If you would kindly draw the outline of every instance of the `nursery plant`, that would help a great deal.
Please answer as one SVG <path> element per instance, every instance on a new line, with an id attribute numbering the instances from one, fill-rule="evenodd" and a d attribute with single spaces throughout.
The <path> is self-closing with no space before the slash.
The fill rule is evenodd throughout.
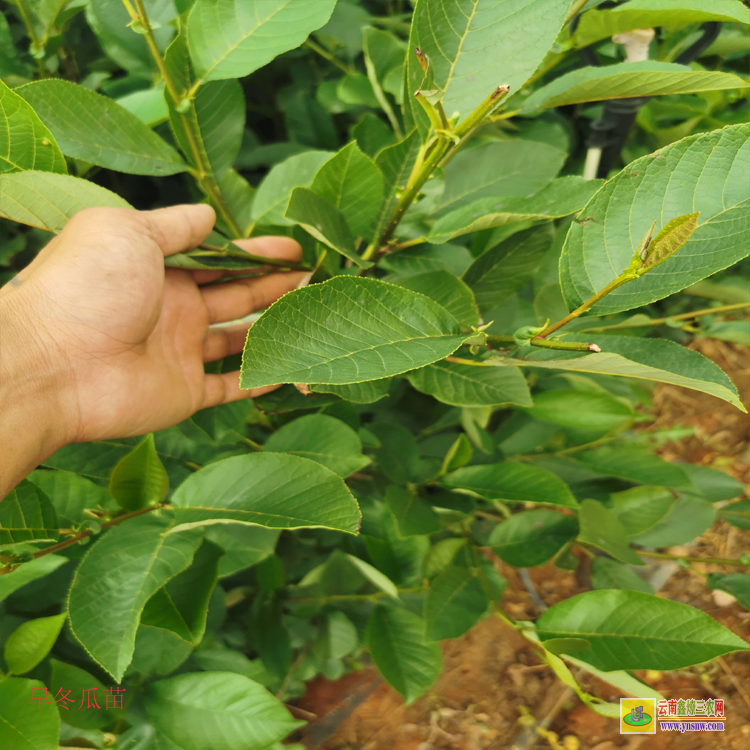
<path id="1" fill-rule="evenodd" d="M 60 744 L 140 750 L 259 750 L 278 747 L 305 724 L 291 702 L 317 674 L 334 680 L 370 661 L 408 703 L 426 693 L 441 673 L 441 641 L 463 635 L 482 617 L 499 617 L 525 637 L 536 654 L 594 711 L 615 718 L 620 708 L 583 692 L 568 669 L 572 663 L 635 697 L 659 696 L 631 671 L 681 669 L 750 647 L 747 641 L 696 608 L 659 597 L 640 572 L 672 546 L 689 544 L 719 517 L 750 529 L 750 504 L 737 481 L 711 468 L 670 463 L 653 454 L 652 434 L 643 431 L 655 382 L 684 386 L 745 409 L 728 375 L 685 343 L 704 335 L 750 345 L 748 266 L 741 263 L 750 253 L 750 86 L 747 71 L 749 10 L 740 0 L 416 0 L 13 0 L 0 19 L 0 268 L 7 283 L 76 212 L 100 206 L 147 208 L 203 200 L 216 209 L 216 232 L 201 246 L 166 260 L 170 269 L 223 269 L 232 278 L 307 269 L 311 281 L 263 311 L 249 331 L 243 356 L 205 365 L 213 372 L 238 371 L 242 388 L 281 385 L 266 396 L 206 410 L 172 429 L 137 438 L 69 445 L 48 459 L 0 503 L 0 747 L 53 750 Z M 498 560 L 520 569 L 547 564 L 582 573 L 591 589 L 547 608 L 535 621 L 517 621 L 504 611 Z M 587 135 L 605 99 L 645 98 L 617 169 L 604 180 L 582 178 Z M 288 235 L 303 245 L 301 264 L 272 264 L 233 245 L 233 238 Z M 750 608 L 749 550 L 707 580 Z M 610 37 L 644 27 L 659 29 L 647 61 L 631 63 Z M 719 37 L 689 66 L 673 61 L 699 37 L 704 23 L 721 23 Z M 585 64 L 581 50 L 598 55 L 599 67 Z"/>

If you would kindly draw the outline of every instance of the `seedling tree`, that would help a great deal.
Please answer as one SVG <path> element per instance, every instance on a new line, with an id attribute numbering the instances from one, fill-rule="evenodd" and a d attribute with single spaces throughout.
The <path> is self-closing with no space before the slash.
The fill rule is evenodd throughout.
<path id="1" fill-rule="evenodd" d="M 57 749 L 58 740 L 84 738 L 98 747 L 260 750 L 275 747 L 302 724 L 283 704 L 318 673 L 334 679 L 368 659 L 409 703 L 430 689 L 441 671 L 440 641 L 461 636 L 484 616 L 497 616 L 528 639 L 535 652 L 594 711 L 614 717 L 620 709 L 582 691 L 568 669 L 571 662 L 637 698 L 656 695 L 630 671 L 682 669 L 750 646 L 698 609 L 659 597 L 638 571 L 663 548 L 689 542 L 710 526 L 718 513 L 742 529 L 750 524 L 738 482 L 710 468 L 673 465 L 653 455 L 632 425 L 643 416 L 652 381 L 692 388 L 743 408 L 732 382 L 716 365 L 681 344 L 699 319 L 731 340 L 717 315 L 747 308 L 747 300 L 696 310 L 682 289 L 730 289 L 717 275 L 750 253 L 748 84 L 731 71 L 750 13 L 738 0 L 675 3 L 636 0 L 615 9 L 569 0 L 424 0 L 390 3 L 322 0 L 100 0 L 47 3 L 16 0 L 0 26 L 0 206 L 6 279 L 26 252 L 85 207 L 130 205 L 112 186 L 142 206 L 141 188 L 164 185 L 156 204 L 188 190 L 217 209 L 217 230 L 202 246 L 166 261 L 182 269 L 226 269 L 249 276 L 305 268 L 312 281 L 270 306 L 250 329 L 242 361 L 241 386 L 283 385 L 266 397 L 201 412 L 183 425 L 139 439 L 67 446 L 20 484 L 0 505 L 0 592 L 5 669 L 0 684 L 0 745 Z M 636 137 L 662 139 L 604 182 L 581 179 L 565 116 L 605 98 L 654 96 Z M 514 620 L 501 608 L 505 581 L 489 554 L 512 567 L 584 568 L 592 589 L 546 608 L 535 622 Z M 594 44 L 606 48 L 612 33 L 663 26 L 655 62 L 582 67 L 576 50 Z M 724 22 L 715 64 L 687 67 L 669 62 L 698 23 Z M 273 263 L 242 251 L 230 239 L 267 234 L 292 235 L 304 248 L 301 264 Z M 750 605 L 749 555 L 710 561 L 724 568 L 708 581 Z M 124 687 L 124 708 L 58 709 L 60 691 Z M 700 132 L 660 126 L 660 112 L 711 105 Z M 263 146 L 246 124 L 247 113 L 282 121 L 289 140 Z M 259 103 L 280 75 L 279 112 Z"/>

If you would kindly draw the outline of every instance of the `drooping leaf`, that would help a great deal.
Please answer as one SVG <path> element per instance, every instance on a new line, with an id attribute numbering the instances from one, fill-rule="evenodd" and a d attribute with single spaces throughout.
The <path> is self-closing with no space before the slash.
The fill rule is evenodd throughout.
<path id="1" fill-rule="evenodd" d="M 58 740 L 60 728 L 60 721 L 57 709 L 44 684 L 39 681 L 11 677 L 0 682 L 0 745 L 15 750 L 58 750 Z M 32 700 L 34 695 L 42 697 L 40 702 Z"/>
<path id="2" fill-rule="evenodd" d="M 185 674 L 159 681 L 150 686 L 146 702 L 146 708 L 156 729 L 182 750 L 203 750 L 210 747 L 222 750 L 237 748 L 244 750 L 265 750 L 275 742 L 282 739 L 305 722 L 295 721 L 283 704 L 257 683 L 242 675 L 223 672 L 202 672 Z"/>
<path id="3" fill-rule="evenodd" d="M 21 86 L 15 91 L 32 106 L 43 123 L 50 129 L 63 153 L 99 166 L 130 174 L 169 175 L 185 171 L 187 166 L 177 152 L 137 118 L 113 100 L 73 83 L 57 79 L 48 79 Z"/>
<path id="4" fill-rule="evenodd" d="M 360 515 L 356 502 L 346 486 L 338 475 L 316 462 L 299 456 L 273 453 L 258 453 L 248 455 L 236 456 L 214 462 L 189 477 L 175 492 L 170 501 L 179 525 L 202 525 L 214 523 L 242 523 L 281 529 L 313 527 L 334 529 L 351 533 L 357 533 Z"/>
<path id="5" fill-rule="evenodd" d="M 52 232 L 59 232 L 73 215 L 84 208 L 101 206 L 131 208 L 127 202 L 115 194 L 89 181 L 68 175 L 37 171 L 26 171 L 13 174 L 5 174 L 0 182 L 0 217 Z"/>
<path id="6" fill-rule="evenodd" d="M 203 81 L 244 77 L 272 61 L 276 56 L 301 45 L 310 33 L 324 25 L 329 20 L 337 0 L 196 0 L 188 18 L 187 33 L 190 51 L 197 76 Z"/>
<path id="7" fill-rule="evenodd" d="M 640 557 L 630 548 L 627 533 L 614 510 L 607 508 L 596 500 L 586 499 L 580 504 L 579 513 L 580 532 L 578 536 L 578 541 L 601 550 L 624 563 L 641 566 L 644 564 Z"/>
<path id="8" fill-rule="evenodd" d="M 360 438 L 354 430 L 339 419 L 322 414 L 305 415 L 286 424 L 274 433 L 266 442 L 264 446 L 265 451 L 296 455 L 311 459 L 321 464 L 342 477 L 346 477 L 369 464 L 369 459 L 362 454 L 362 446 Z"/>
<path id="9" fill-rule="evenodd" d="M 50 554 L 24 563 L 8 573 L 0 577 L 0 602 L 4 601 L 10 595 L 27 584 L 52 573 L 67 562 L 67 558 L 59 555 Z"/>
<path id="10" fill-rule="evenodd" d="M 582 209 L 605 182 L 600 180 L 588 180 L 575 176 L 568 176 L 554 179 L 532 197 L 514 196 L 497 198 L 493 197 L 483 198 L 444 215 L 433 226 L 425 239 L 435 243 L 444 243 L 463 235 L 483 230 L 526 221 L 545 221 L 570 215 Z"/>
<path id="11" fill-rule="evenodd" d="M 689 66 L 653 61 L 623 63 L 602 67 L 585 67 L 562 76 L 538 90 L 524 102 L 524 110 L 533 110 L 609 99 L 693 93 L 731 89 L 741 89 L 749 86 L 741 78 L 729 73 L 692 70 Z"/>
<path id="12" fill-rule="evenodd" d="M 532 278 L 552 242 L 553 237 L 549 227 L 527 229 L 518 233 L 483 254 L 470 265 L 463 275 L 463 281 L 473 290 L 478 307 L 483 314 L 496 308 Z"/>
<path id="13" fill-rule="evenodd" d="M 508 84 L 514 92 L 532 75 L 547 53 L 561 28 L 570 4 L 565 0 L 528 0 L 521 6 L 514 0 L 420 0 L 415 7 L 406 65 L 404 98 L 406 121 L 416 120 L 426 133 L 425 118 L 413 96 L 424 76 L 414 51 L 418 46 L 429 57 L 434 68 L 435 85 L 444 92 L 442 102 L 448 118 L 458 112 L 463 120 L 500 85 Z"/>
<path id="14" fill-rule="evenodd" d="M 459 333 L 459 324 L 446 310 L 424 296 L 377 280 L 343 276 L 289 293 L 269 308 L 250 329 L 244 351 L 241 387 L 250 388 L 286 382 L 345 384 L 381 379 L 429 364 L 452 354 L 468 336 Z"/>
<path id="15" fill-rule="evenodd" d="M 584 639 L 590 646 L 575 653 L 575 657 L 606 671 L 622 669 L 645 669 L 664 670 L 681 669 L 738 650 L 749 651 L 750 645 L 718 623 L 708 615 L 690 606 L 640 592 L 621 590 L 607 590 L 582 593 L 552 606 L 537 620 L 537 633 L 544 644 L 554 639 Z"/>
<path id="16" fill-rule="evenodd" d="M 631 424 L 635 415 L 630 405 L 607 394 L 598 392 L 566 389 L 567 390 L 550 390 L 537 394 L 533 401 L 533 409 L 530 413 L 534 418 L 574 429 L 604 431 L 623 429 Z"/>
<path id="17" fill-rule="evenodd" d="M 45 658 L 53 646 L 59 634 L 66 619 L 66 614 L 40 618 L 27 621 L 18 627 L 8 638 L 5 644 L 4 651 L 5 662 L 11 674 L 21 675 L 30 671 Z"/>
<path id="18" fill-rule="evenodd" d="M 441 402 L 460 407 L 497 406 L 504 404 L 514 404 L 520 406 L 532 406 L 531 396 L 527 383 L 517 370 L 510 368 L 500 368 L 478 367 L 445 361 L 440 361 L 408 373 L 408 378 L 413 387 L 422 392 L 431 395 Z"/>
<path id="19" fill-rule="evenodd" d="M 421 535 L 427 535 L 439 531 L 442 526 L 438 515 L 429 503 L 403 487 L 396 485 L 389 485 L 386 491 L 385 503 L 395 518 L 399 533 L 402 537 Z"/>
<path id="20" fill-rule="evenodd" d="M 159 502 L 163 499 L 169 489 L 169 477 L 156 451 L 153 434 L 149 434 L 129 453 L 118 462 L 110 475 L 109 490 L 111 494 L 122 508 L 129 511 L 134 511 Z"/>
<path id="21" fill-rule="evenodd" d="M 567 485 L 555 475 L 535 466 L 507 461 L 500 463 L 463 467 L 445 478 L 443 482 L 448 489 L 466 493 L 489 501 L 496 500 L 512 502 L 532 502 L 544 505 L 561 506 L 577 510 L 578 504 Z"/>
<path id="22" fill-rule="evenodd" d="M 362 268 L 369 268 L 372 264 L 362 260 L 355 250 L 355 239 L 342 213 L 332 205 L 311 190 L 304 187 L 298 187 L 293 190 L 284 214 L 284 218 L 301 226 L 316 239 Z"/>
<path id="23" fill-rule="evenodd" d="M 459 637 L 468 631 L 488 609 L 490 599 L 475 571 L 469 568 L 450 566 L 432 580 L 424 605 L 424 617 L 426 624 L 426 636 L 428 640 L 437 641 Z"/>
<path id="24" fill-rule="evenodd" d="M 597 344 L 603 351 L 591 354 L 548 350 L 523 350 L 524 358 L 502 358 L 501 364 L 589 373 L 594 373 L 651 380 L 672 384 L 711 394 L 745 411 L 732 382 L 718 366 L 700 354 L 670 341 L 591 333 L 575 333 L 575 339 Z"/>
<path id="25" fill-rule="evenodd" d="M 68 612 L 71 632 L 93 658 L 119 682 L 132 658 L 136 632 L 143 608 L 154 593 L 169 580 L 189 566 L 201 540 L 200 532 L 192 531 L 166 535 L 172 524 L 168 520 L 149 514 L 115 527 L 93 544 L 79 566 L 72 582 L 68 600 Z"/>
<path id="26" fill-rule="evenodd" d="M 407 705 L 424 693 L 436 680 L 442 670 L 442 654 L 438 645 L 426 640 L 425 630 L 426 624 L 424 620 L 406 609 L 382 606 L 377 606 L 367 622 L 366 640 L 370 655 L 374 663 L 387 682 L 403 696 Z"/>
<path id="27" fill-rule="evenodd" d="M 7 174 L 30 170 L 65 174 L 67 170 L 65 159 L 52 134 L 25 99 L 0 80 L 0 174 Z M 3 182 L 7 179 L 4 175 Z"/>
<path id="28" fill-rule="evenodd" d="M 653 270 L 613 291 L 592 308 L 597 315 L 618 312 L 647 304 L 672 294 L 738 261 L 750 253 L 750 185 L 744 177 L 744 167 L 750 159 L 750 125 L 741 124 L 704 134 L 689 137 L 631 163 L 600 190 L 583 210 L 571 226 L 560 261 L 560 275 L 564 296 L 571 310 L 591 297 L 615 278 L 627 267 L 638 244 L 654 221 L 663 226 L 676 217 L 700 211 L 699 225 L 684 247 Z"/>
<path id="29" fill-rule="evenodd" d="M 623 589 L 643 592 L 649 594 L 654 594 L 653 586 L 637 574 L 630 566 L 606 557 L 597 557 L 592 561 L 591 576 L 592 588 L 599 590 L 606 589 Z"/>
<path id="30" fill-rule="evenodd" d="M 57 541 L 59 534 L 59 524 L 57 514 L 50 500 L 42 490 L 28 480 L 22 480 L 0 503 L 0 548 L 26 542 Z"/>
<path id="31" fill-rule="evenodd" d="M 562 547 L 576 537 L 578 530 L 578 522 L 574 517 L 562 515 L 555 511 L 539 509 L 525 511 L 511 516 L 495 527 L 487 543 L 501 559 L 515 567 L 531 567 L 543 564 L 553 557 Z"/>

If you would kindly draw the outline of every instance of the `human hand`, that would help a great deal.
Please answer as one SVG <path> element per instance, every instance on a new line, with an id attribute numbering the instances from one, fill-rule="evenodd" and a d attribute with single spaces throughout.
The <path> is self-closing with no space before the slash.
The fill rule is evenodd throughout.
<path id="1" fill-rule="evenodd" d="M 208 236 L 214 224 L 214 211 L 205 204 L 141 212 L 111 208 L 86 209 L 77 214 L 26 269 L 0 291 L 3 326 L 3 380 L 23 382 L 38 414 L 45 413 L 52 417 L 48 438 L 53 445 L 133 436 L 169 427 L 191 416 L 195 411 L 273 390 L 240 391 L 238 372 L 205 375 L 203 364 L 241 352 L 248 326 L 213 329 L 212 324 L 236 320 L 265 307 L 301 283 L 304 273 L 280 273 L 205 287 L 200 287 L 225 275 L 219 271 L 190 271 L 164 267 L 164 256 L 194 248 Z M 270 237 L 238 241 L 237 245 L 255 254 L 294 261 L 300 257 L 299 245 L 288 238 Z"/>

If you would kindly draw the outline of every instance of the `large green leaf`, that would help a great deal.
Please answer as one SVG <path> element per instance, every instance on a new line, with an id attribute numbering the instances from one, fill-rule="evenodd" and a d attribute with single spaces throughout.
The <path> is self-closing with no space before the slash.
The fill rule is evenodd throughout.
<path id="1" fill-rule="evenodd" d="M 251 388 L 280 383 L 325 383 L 341 385 L 385 378 L 440 360 L 453 353 L 468 336 L 460 334 L 458 322 L 443 308 L 428 298 L 405 289 L 372 279 L 343 276 L 289 293 L 271 306 L 250 329 L 244 350 L 241 388 Z"/>
<path id="2" fill-rule="evenodd" d="M 576 537 L 578 530 L 578 522 L 574 517 L 562 515 L 552 510 L 538 509 L 514 514 L 494 528 L 487 543 L 501 559 L 515 567 L 531 567 L 543 564 L 553 557 L 562 547 Z"/>
<path id="3" fill-rule="evenodd" d="M 594 306 L 593 311 L 599 314 L 619 312 L 647 304 L 670 295 L 736 262 L 750 253 L 750 182 L 745 178 L 750 162 L 750 124 L 743 124 L 689 137 L 633 162 L 604 186 L 582 211 L 570 229 L 560 261 L 560 275 L 564 296 L 571 309 L 591 297 L 620 275 L 628 265 L 638 245 L 656 220 L 658 230 L 676 217 L 700 211 L 698 227 L 683 247 L 653 270 L 615 290 Z"/>
<path id="4" fill-rule="evenodd" d="M 473 290 L 478 307 L 483 314 L 491 311 L 507 299 L 532 278 L 552 242 L 553 236 L 548 227 L 528 229 L 518 233 L 486 252 L 474 261 L 464 273 L 463 280 Z"/>
<path id="5" fill-rule="evenodd" d="M 153 175 L 169 175 L 187 170 L 187 166 L 176 151 L 134 115 L 115 102 L 84 87 L 67 81 L 49 79 L 25 85 L 16 90 L 34 109 L 44 124 L 50 129 L 63 153 L 102 167 L 132 174 Z"/>
<path id="6" fill-rule="evenodd" d="M 0 548 L 26 542 L 57 541 L 59 534 L 59 524 L 57 514 L 50 500 L 42 490 L 28 480 L 24 480 L 0 502 Z"/>
<path id="7" fill-rule="evenodd" d="M 463 120 L 500 85 L 508 84 L 514 92 L 533 74 L 551 47 L 561 28 L 570 4 L 567 0 L 525 0 L 520 6 L 517 0 L 419 0 L 415 8 L 407 58 L 404 102 L 406 120 L 416 120 L 426 132 L 426 118 L 414 96 L 424 77 L 413 49 L 419 46 L 430 59 L 436 86 L 444 92 L 442 102 L 448 117 L 458 112 Z"/>
<path id="8" fill-rule="evenodd" d="M 708 615 L 690 606 L 640 592 L 621 590 L 603 590 L 579 594 L 552 606 L 537 620 L 537 633 L 546 647 L 552 639 L 582 639 L 584 648 L 575 652 L 577 658 L 605 671 L 643 669 L 666 670 L 681 669 L 737 650 L 750 651 L 750 645 L 715 621 Z"/>
<path id="9" fill-rule="evenodd" d="M 192 475 L 175 491 L 171 501 L 178 524 L 199 526 L 214 523 L 242 523 L 281 529 L 314 527 L 334 529 L 351 533 L 357 533 L 360 517 L 357 503 L 340 477 L 332 471 L 316 462 L 299 456 L 268 452 L 237 456 L 214 462 Z"/>
<path id="10" fill-rule="evenodd" d="M 71 528 L 83 522 L 86 518 L 85 509 L 105 508 L 112 505 L 112 500 L 106 489 L 79 475 L 70 471 L 60 470 L 53 471 L 43 470 L 36 470 L 27 478 L 40 488 L 50 499 L 56 510 L 61 527 Z"/>
<path id="11" fill-rule="evenodd" d="M 0 682 L 0 746 L 14 750 L 58 750 L 58 741 L 60 726 L 60 720 L 57 708 L 43 683 L 39 681 L 11 677 Z M 38 704 L 33 696 L 40 696 L 41 700 Z"/>
<path id="12" fill-rule="evenodd" d="M 153 434 L 149 434 L 130 452 L 116 464 L 110 476 L 109 491 L 122 508 L 129 511 L 135 511 L 162 500 L 169 489 L 169 477 L 156 451 Z"/>
<path id="13" fill-rule="evenodd" d="M 27 621 L 18 627 L 8 638 L 5 644 L 4 651 L 5 662 L 10 673 L 18 675 L 24 674 L 30 671 L 44 659 L 52 648 L 68 615 L 62 614 L 54 616 L 39 618 Z"/>
<path id="14" fill-rule="evenodd" d="M 0 175 L 28 170 L 35 170 L 65 174 L 67 170 L 65 159 L 52 134 L 24 98 L 0 81 Z"/>
<path id="15" fill-rule="evenodd" d="M 354 236 L 359 237 L 367 236 L 380 211 L 383 198 L 384 187 L 382 173 L 370 158 L 361 152 L 356 143 L 351 142 L 322 166 L 315 176 L 310 189 L 340 211 Z"/>
<path id="16" fill-rule="evenodd" d="M 390 277 L 388 281 L 429 297 L 442 306 L 449 312 L 464 326 L 478 325 L 480 321 L 474 296 L 470 288 L 453 274 L 446 270 L 440 270 L 403 277 Z"/>
<path id="17" fill-rule="evenodd" d="M 408 373 L 408 378 L 413 387 L 422 392 L 433 396 L 440 402 L 461 407 L 484 406 L 498 406 L 504 404 L 513 404 L 527 407 L 532 405 L 530 392 L 524 377 L 512 368 L 493 368 L 479 367 L 444 361 L 440 361 Z"/>
<path id="18" fill-rule="evenodd" d="M 530 465 L 505 461 L 500 463 L 462 467 L 444 479 L 444 485 L 449 489 L 469 494 L 489 501 L 496 500 L 512 502 L 531 502 L 546 505 L 561 506 L 577 510 L 578 504 L 567 485 L 555 475 L 543 469 Z"/>
<path id="19" fill-rule="evenodd" d="M 630 2 L 609 10 L 591 10 L 583 15 L 573 37 L 573 41 L 576 47 L 585 47 L 595 42 L 629 30 L 673 25 L 678 26 L 694 23 L 704 23 L 710 21 L 736 22 L 750 24 L 750 11 L 739 0 L 658 0 L 630 0 Z"/>
<path id="20" fill-rule="evenodd" d="M 425 633 L 425 621 L 408 610 L 394 607 L 378 606 L 372 613 L 367 624 L 366 639 L 372 660 L 387 682 L 402 695 L 408 705 L 425 692 L 437 680 L 442 668 L 442 654 L 438 645 L 427 641 Z"/>
<path id="21" fill-rule="evenodd" d="M 629 547 L 627 531 L 619 519 L 616 512 L 595 500 L 587 499 L 580 504 L 579 513 L 580 532 L 577 539 L 582 543 L 587 544 L 603 551 L 621 562 L 639 566 L 644 565 L 643 560 Z"/>
<path id="22" fill-rule="evenodd" d="M 486 229 L 528 221 L 545 221 L 570 215 L 582 209 L 605 182 L 598 180 L 586 180 L 574 175 L 555 179 L 531 198 L 514 196 L 497 198 L 493 197 L 484 198 L 464 206 L 440 218 L 433 226 L 425 239 L 434 243 L 444 243 L 463 235 Z"/>
<path id="23" fill-rule="evenodd" d="M 459 637 L 468 631 L 488 609 L 490 600 L 476 572 L 468 568 L 449 566 L 432 580 L 424 605 L 424 617 L 426 624 L 426 636 L 428 640 L 437 641 Z"/>
<path id="24" fill-rule="evenodd" d="M 243 675 L 224 672 L 202 672 L 185 674 L 151 684 L 146 701 L 146 708 L 156 729 L 182 750 L 265 750 L 305 723 L 294 720 L 282 703 L 272 696 L 265 688 Z"/>
<path id="25" fill-rule="evenodd" d="M 131 208 L 127 202 L 115 194 L 89 181 L 68 175 L 37 171 L 27 171 L 14 174 L 4 175 L 0 184 L 0 217 L 53 232 L 59 232 L 71 217 L 84 208 L 101 206 Z"/>
<path id="26" fill-rule="evenodd" d="M 324 414 L 305 415 L 288 423 L 274 433 L 265 443 L 264 449 L 269 452 L 287 453 L 311 459 L 321 464 L 342 477 L 346 477 L 369 464 L 370 460 L 362 454 L 362 445 L 358 434 L 349 426 L 340 420 Z"/>
<path id="27" fill-rule="evenodd" d="M 556 177 L 567 158 L 567 153 L 544 143 L 517 139 L 503 141 L 492 141 L 461 151 L 445 168 L 445 190 L 438 202 L 437 215 L 442 216 L 486 198 L 496 199 L 535 195 Z"/>
<path id="28" fill-rule="evenodd" d="M 4 601 L 10 595 L 27 584 L 53 572 L 67 562 L 67 558 L 60 555 L 49 554 L 32 560 L 17 567 L 9 573 L 0 576 L 0 602 Z"/>
<path id="29" fill-rule="evenodd" d="M 730 89 L 741 89 L 750 86 L 734 74 L 693 70 L 687 66 L 653 61 L 621 63 L 604 67 L 585 67 L 562 76 L 535 92 L 524 104 L 524 110 L 534 110 L 609 99 L 692 93 Z"/>
<path id="30" fill-rule="evenodd" d="M 325 25 L 333 11 L 337 0 L 196 0 L 188 18 L 187 31 L 190 52 L 197 75 L 201 81 L 244 77 L 270 62 L 277 56 L 302 44 L 310 33 Z"/>
<path id="31" fill-rule="evenodd" d="M 599 345 L 601 352 L 589 354 L 551 350 L 523 350 L 524 358 L 501 358 L 498 364 L 612 375 L 657 381 L 689 388 L 710 394 L 728 402 L 745 412 L 733 383 L 719 367 L 699 353 L 692 351 L 673 342 L 657 339 L 644 339 L 593 333 L 589 334 L 573 334 L 574 338 Z"/>
<path id="32" fill-rule="evenodd" d="M 634 413 L 630 405 L 606 393 L 563 389 L 543 391 L 534 397 L 532 416 L 536 419 L 574 429 L 600 431 L 604 432 L 628 426 L 633 422 Z"/>
<path id="33" fill-rule="evenodd" d="M 172 524 L 164 518 L 150 514 L 129 521 L 110 530 L 92 546 L 80 564 L 73 579 L 68 599 L 68 610 L 71 632 L 93 658 L 119 682 L 132 658 L 136 633 L 143 608 L 154 593 L 168 581 L 190 565 L 194 554 L 201 542 L 200 531 L 166 535 Z"/>

